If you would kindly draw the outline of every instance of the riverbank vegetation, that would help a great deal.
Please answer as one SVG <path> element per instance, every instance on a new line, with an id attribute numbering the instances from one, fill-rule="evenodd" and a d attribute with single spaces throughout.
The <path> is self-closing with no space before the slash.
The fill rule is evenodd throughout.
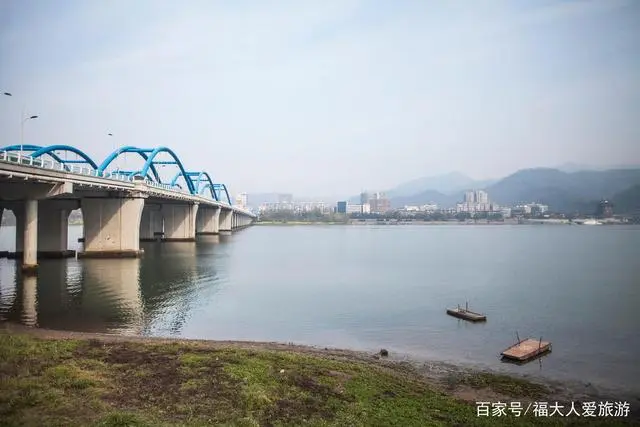
<path id="1" fill-rule="evenodd" d="M 351 425 L 447 426 L 456 425 L 514 425 L 515 417 L 476 417 L 476 405 L 454 394 L 456 387 L 488 389 L 495 396 L 529 399 L 545 396 L 545 387 L 515 378 L 485 374 L 472 376 L 451 377 L 447 390 L 430 383 L 409 365 L 353 355 L 348 352 L 244 343 L 173 342 L 166 340 L 142 340 L 74 335 L 77 339 L 38 337 L 31 334 L 0 329 L 0 425 L 88 425 L 103 426 L 212 425 L 245 426 L 298 425 L 336 426 Z M 526 416 L 519 425 L 564 425 L 563 418 L 540 419 Z"/>

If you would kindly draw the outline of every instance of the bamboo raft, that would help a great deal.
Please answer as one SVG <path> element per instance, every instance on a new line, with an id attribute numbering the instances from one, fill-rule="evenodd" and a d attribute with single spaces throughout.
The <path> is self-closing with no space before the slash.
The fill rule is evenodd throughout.
<path id="1" fill-rule="evenodd" d="M 547 352 L 551 351 L 551 343 L 543 341 L 541 337 L 539 340 L 530 338 L 523 341 L 518 340 L 518 342 L 505 350 L 501 353 L 501 357 L 511 360 L 522 362 L 530 360 Z"/>
<path id="2" fill-rule="evenodd" d="M 452 316 L 462 319 L 474 322 L 486 321 L 486 315 L 468 310 L 468 304 L 467 302 L 465 308 L 461 308 L 458 304 L 458 308 L 451 308 L 446 310 L 446 313 Z"/>

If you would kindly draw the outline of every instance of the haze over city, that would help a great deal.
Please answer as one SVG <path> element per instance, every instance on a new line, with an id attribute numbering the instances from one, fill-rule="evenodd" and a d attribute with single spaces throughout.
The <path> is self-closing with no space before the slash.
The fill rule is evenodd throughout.
<path id="1" fill-rule="evenodd" d="M 6 144 L 19 142 L 21 109 L 41 117 L 25 129 L 24 143 L 75 145 L 101 160 L 117 145 L 170 146 L 192 170 L 208 170 L 234 193 L 279 191 L 310 195 L 356 194 L 363 189 L 385 189 L 420 176 L 459 171 L 478 179 L 498 178 L 522 168 L 559 165 L 567 161 L 602 166 L 639 163 L 640 66 L 640 3 L 631 1 L 443 2 L 338 1 L 312 2 L 204 2 L 117 1 L 1 2 L 0 7 L 0 90 L 14 94 L 0 101 L 0 139 Z"/>

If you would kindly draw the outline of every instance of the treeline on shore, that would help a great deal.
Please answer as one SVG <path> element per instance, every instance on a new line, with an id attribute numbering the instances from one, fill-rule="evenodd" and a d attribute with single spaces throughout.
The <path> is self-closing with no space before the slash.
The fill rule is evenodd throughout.
<path id="1" fill-rule="evenodd" d="M 501 213 L 493 212 L 479 212 L 474 214 L 467 212 L 454 213 L 440 212 L 418 212 L 392 211 L 382 214 L 371 213 L 365 214 L 342 214 L 334 213 L 326 214 L 318 210 L 303 212 L 296 212 L 289 210 L 266 212 L 260 214 L 258 221 L 268 223 L 306 222 L 313 223 L 348 223 L 354 220 L 386 220 L 439 222 L 444 221 L 461 221 L 478 220 L 496 222 L 502 222 L 506 220 Z M 544 214 L 527 214 L 518 217 L 524 219 L 558 219 L 571 220 L 583 217 L 577 214 L 562 214 L 546 213 Z M 640 224 L 640 216 L 629 218 L 630 223 Z"/>

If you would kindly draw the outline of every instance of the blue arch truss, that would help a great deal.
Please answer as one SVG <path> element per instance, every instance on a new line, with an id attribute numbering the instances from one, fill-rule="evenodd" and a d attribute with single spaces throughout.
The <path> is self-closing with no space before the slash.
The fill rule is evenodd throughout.
<path id="1" fill-rule="evenodd" d="M 157 165 L 177 165 L 178 171 L 171 182 L 171 186 L 182 189 L 181 185 L 177 181 L 182 177 L 190 194 L 195 195 L 203 195 L 208 191 L 212 198 L 217 201 L 225 201 L 220 197 L 224 194 L 227 204 L 232 205 L 231 199 L 225 185 L 214 183 L 210 175 L 206 172 L 188 172 L 176 154 L 169 147 L 143 148 L 131 146 L 124 146 L 117 149 L 107 156 L 101 163 L 97 163 L 81 150 L 75 147 L 67 145 L 53 145 L 44 147 L 35 145 L 12 145 L 0 148 L 0 151 L 16 151 L 21 150 L 29 153 L 31 157 L 37 158 L 47 154 L 56 161 L 62 164 L 65 170 L 69 170 L 68 164 L 86 164 L 95 170 L 98 176 L 115 175 L 140 176 L 150 181 L 163 183 L 157 169 Z M 117 158 L 126 153 L 133 153 L 139 155 L 145 162 L 140 170 L 122 171 L 124 170 L 108 171 L 106 170 Z M 78 159 L 68 160 L 60 157 L 59 152 L 68 152 L 78 155 Z M 172 159 L 167 161 L 156 160 L 157 155 L 165 152 Z"/>
<path id="2" fill-rule="evenodd" d="M 220 201 L 220 194 L 217 190 L 221 188 L 215 184 L 208 173 L 203 171 L 204 172 L 186 172 L 186 176 L 189 181 L 191 181 L 192 185 L 195 190 L 194 194 L 203 195 L 208 189 L 212 198 L 217 201 Z M 178 173 L 174 177 L 171 182 L 171 185 L 177 185 L 176 182 L 182 174 Z M 225 186 L 225 193 L 227 197 L 227 203 L 232 204 Z"/>
<path id="3" fill-rule="evenodd" d="M 0 151 L 18 151 L 22 149 L 22 151 L 31 152 L 30 156 L 34 158 L 40 157 L 44 155 L 48 155 L 54 159 L 55 161 L 61 163 L 68 170 L 67 164 L 87 164 L 97 171 L 98 167 L 94 161 L 86 154 L 82 151 L 74 147 L 66 145 L 54 145 L 45 147 L 34 145 L 11 145 L 0 148 Z M 77 155 L 82 159 L 69 160 L 61 158 L 56 152 L 60 152 L 58 151 L 69 152 Z"/>

